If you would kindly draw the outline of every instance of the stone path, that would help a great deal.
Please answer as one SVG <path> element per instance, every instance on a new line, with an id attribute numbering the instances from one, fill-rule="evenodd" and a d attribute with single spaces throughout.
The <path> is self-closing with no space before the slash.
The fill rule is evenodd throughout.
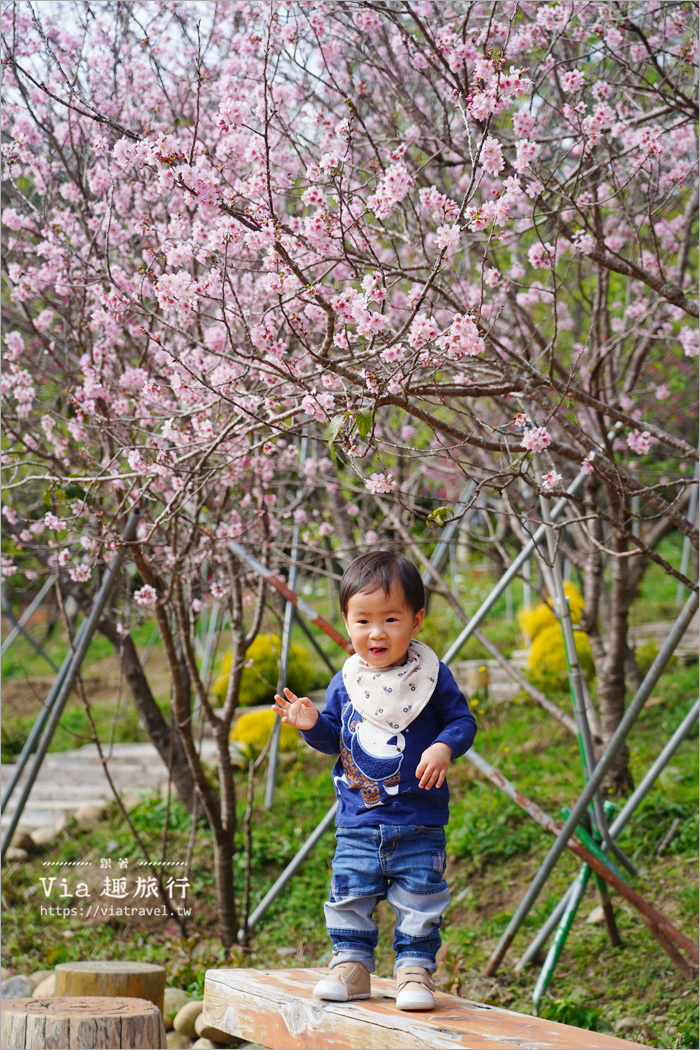
<path id="1" fill-rule="evenodd" d="M 73 813 L 84 804 L 102 804 L 114 798 L 95 745 L 88 744 L 76 750 L 46 754 L 20 820 L 21 826 L 30 829 L 55 824 L 62 816 Z M 105 754 L 112 754 L 109 763 L 110 773 L 118 789 L 128 797 L 161 792 L 167 785 L 168 771 L 155 747 L 149 743 L 120 743 L 104 749 Z M 27 776 L 26 769 L 1 820 L 3 829 L 7 825 Z M 205 761 L 215 760 L 215 741 L 205 739 L 202 743 L 202 755 Z M 3 762 L 1 779 L 3 792 L 12 773 L 13 766 Z"/>

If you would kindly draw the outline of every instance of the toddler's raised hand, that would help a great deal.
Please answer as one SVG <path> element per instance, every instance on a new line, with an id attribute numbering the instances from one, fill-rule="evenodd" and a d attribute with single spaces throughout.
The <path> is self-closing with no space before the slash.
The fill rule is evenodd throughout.
<path id="1" fill-rule="evenodd" d="M 436 742 L 424 751 L 415 774 L 419 781 L 419 787 L 429 790 L 432 786 L 441 787 L 444 781 L 452 755 L 452 750 L 448 745 L 442 742 Z"/>
<path id="2" fill-rule="evenodd" d="M 309 730 L 314 726 L 319 717 L 317 709 L 311 700 L 306 697 L 299 698 L 289 689 L 285 687 L 283 691 L 286 697 L 275 694 L 276 705 L 272 706 L 272 710 L 281 717 L 282 722 L 302 730 Z"/>

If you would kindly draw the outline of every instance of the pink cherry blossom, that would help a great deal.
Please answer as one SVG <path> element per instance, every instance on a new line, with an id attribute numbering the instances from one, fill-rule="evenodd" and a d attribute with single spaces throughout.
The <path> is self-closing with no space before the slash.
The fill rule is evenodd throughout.
<path id="1" fill-rule="evenodd" d="M 539 452 L 547 448 L 551 443 L 551 436 L 545 427 L 534 427 L 526 430 L 522 436 L 521 447 L 531 452 Z"/>
<path id="2" fill-rule="evenodd" d="M 387 474 L 383 473 L 373 473 L 369 479 L 365 480 L 365 488 L 372 493 L 389 493 L 393 491 L 395 487 L 395 481 L 393 480 L 391 472 Z"/>
<path id="3" fill-rule="evenodd" d="M 635 429 L 627 437 L 627 445 L 635 452 L 640 455 L 648 453 L 651 447 L 650 432 L 646 430 L 642 431 Z"/>
<path id="4" fill-rule="evenodd" d="M 589 452 L 586 456 L 581 463 L 580 468 L 585 474 L 590 475 L 594 473 L 593 461 L 595 456 L 595 452 Z"/>
<path id="5" fill-rule="evenodd" d="M 89 564 L 84 563 L 69 569 L 69 575 L 74 582 L 88 582 L 92 576 L 92 570 Z"/>
<path id="6" fill-rule="evenodd" d="M 486 139 L 482 147 L 479 159 L 480 164 L 492 175 L 498 175 L 503 168 L 505 164 L 500 143 L 494 137 L 489 135 Z"/>
<path id="7" fill-rule="evenodd" d="M 157 593 L 154 587 L 150 585 L 146 585 L 134 592 L 133 599 L 135 604 L 139 606 L 147 606 L 155 604 L 157 600 Z"/>
<path id="8" fill-rule="evenodd" d="M 562 482 L 562 475 L 554 470 L 550 470 L 550 471 L 541 475 L 541 482 L 543 489 L 550 490 L 555 488 Z"/>
<path id="9" fill-rule="evenodd" d="M 445 225 L 438 227 L 435 237 L 435 242 L 440 248 L 447 249 L 455 248 L 459 245 L 460 231 L 458 225 L 454 224 L 450 226 Z"/>

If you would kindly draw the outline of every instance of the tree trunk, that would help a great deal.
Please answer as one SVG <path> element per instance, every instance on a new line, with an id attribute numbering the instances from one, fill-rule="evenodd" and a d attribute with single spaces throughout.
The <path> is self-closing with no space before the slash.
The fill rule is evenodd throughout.
<path id="1" fill-rule="evenodd" d="M 143 721 L 150 739 L 167 768 L 170 763 L 171 731 L 154 698 L 131 636 L 120 638 L 116 629 L 116 624 L 112 619 L 102 618 L 98 628 L 112 643 L 118 656 L 135 705 Z M 194 783 L 179 733 L 175 732 L 172 747 L 172 778 L 178 796 L 188 811 L 192 811 L 194 800 Z"/>
<path id="2" fill-rule="evenodd" d="M 122 637 L 117 630 L 117 623 L 111 616 L 103 615 L 98 624 L 98 631 L 110 641 L 121 664 L 124 675 L 136 707 L 143 721 L 150 738 L 167 768 L 170 764 L 170 728 L 156 703 L 131 636 Z M 172 777 L 178 795 L 185 807 L 191 811 L 194 803 L 194 783 L 179 734 L 175 733 L 173 744 L 172 765 Z M 93 597 L 71 579 L 67 572 L 60 571 L 59 580 L 62 593 L 72 595 L 84 614 L 89 615 L 93 602 Z M 32 544 L 30 548 L 39 560 L 47 565 L 48 559 L 47 553 L 37 544 Z"/>
<path id="3" fill-rule="evenodd" d="M 214 841 L 214 860 L 218 916 L 220 925 L 219 930 L 224 950 L 229 951 L 237 941 L 237 928 L 233 873 L 234 839 L 233 832 L 221 828 L 216 830 Z"/>
<path id="4" fill-rule="evenodd" d="M 627 643 L 630 596 L 627 559 L 613 556 L 611 567 L 611 605 L 606 638 L 606 653 L 598 672 L 598 696 L 603 744 L 606 748 L 625 713 L 625 670 L 628 657 L 628 647 Z M 605 785 L 614 796 L 628 795 L 633 790 L 633 783 L 629 768 L 629 752 L 626 743 L 618 753 L 606 777 Z M 619 533 L 613 530 L 609 542 L 616 553 L 622 554 L 627 549 L 627 539 Z M 608 505 L 617 512 L 613 516 L 618 517 L 620 509 L 615 493 L 608 489 Z"/>

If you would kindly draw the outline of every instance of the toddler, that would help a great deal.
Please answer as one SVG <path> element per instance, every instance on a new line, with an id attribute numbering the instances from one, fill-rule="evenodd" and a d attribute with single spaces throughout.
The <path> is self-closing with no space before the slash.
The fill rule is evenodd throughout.
<path id="1" fill-rule="evenodd" d="M 285 723 L 297 727 L 310 745 L 324 753 L 341 755 L 332 772 L 338 803 L 336 818 L 336 847 L 330 896 L 323 909 L 334 952 L 329 976 L 315 985 L 314 996 L 339 1002 L 369 998 L 378 934 L 372 911 L 381 899 L 387 899 L 396 914 L 394 949 L 396 953 L 397 1007 L 409 1011 L 434 1007 L 432 975 L 441 941 L 439 927 L 450 898 L 445 876 L 445 826 L 449 818 L 446 775 L 450 761 L 470 749 L 476 733 L 476 722 L 452 675 L 428 646 L 414 639 L 425 618 L 425 594 L 417 567 L 403 555 L 380 550 L 357 558 L 343 574 L 339 594 L 342 617 L 355 652 L 330 682 L 322 714 L 307 697 L 298 698 L 286 687 L 273 708 Z"/>

